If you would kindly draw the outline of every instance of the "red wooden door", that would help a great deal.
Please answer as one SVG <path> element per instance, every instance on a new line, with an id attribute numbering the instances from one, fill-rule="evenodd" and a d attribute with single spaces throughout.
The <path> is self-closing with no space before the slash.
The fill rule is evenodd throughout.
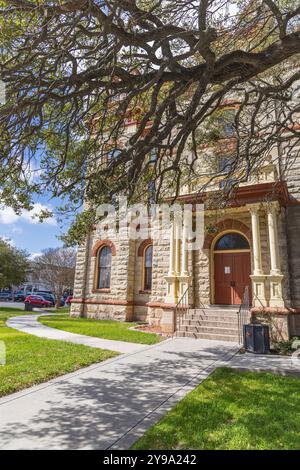
<path id="1" fill-rule="evenodd" d="M 231 289 L 230 287 L 232 279 L 232 254 L 228 253 L 216 253 L 215 256 L 215 304 L 231 304 Z"/>
<path id="2" fill-rule="evenodd" d="M 242 301 L 244 291 L 246 286 L 249 286 L 250 291 L 249 292 L 249 297 L 251 300 L 251 283 L 250 276 L 251 272 L 250 253 L 245 252 L 243 253 L 237 253 L 233 254 L 233 277 L 232 298 L 232 304 L 240 304 Z"/>
<path id="3" fill-rule="evenodd" d="M 248 286 L 251 290 L 251 282 L 250 277 L 251 271 L 250 252 L 237 253 L 215 253 L 214 263 L 215 267 L 215 304 L 234 305 L 241 303 L 245 287 Z M 251 291 L 250 293 L 250 300 L 251 298 Z"/>

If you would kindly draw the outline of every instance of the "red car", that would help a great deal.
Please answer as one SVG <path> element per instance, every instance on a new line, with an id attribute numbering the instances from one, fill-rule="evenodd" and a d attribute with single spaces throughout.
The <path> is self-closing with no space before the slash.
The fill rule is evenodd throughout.
<path id="1" fill-rule="evenodd" d="M 52 305 L 53 304 L 49 301 L 45 300 L 42 296 L 36 295 L 30 295 L 25 298 L 25 303 L 28 303 L 35 307 L 51 307 Z"/>

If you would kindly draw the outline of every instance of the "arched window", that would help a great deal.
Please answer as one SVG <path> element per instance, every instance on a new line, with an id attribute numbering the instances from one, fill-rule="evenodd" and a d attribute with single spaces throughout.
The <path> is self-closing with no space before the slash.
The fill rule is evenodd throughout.
<path id="1" fill-rule="evenodd" d="M 152 286 L 152 265 L 153 247 L 152 245 L 148 245 L 145 250 L 144 255 L 144 290 L 151 290 Z"/>
<path id="2" fill-rule="evenodd" d="M 215 250 L 233 250 L 250 249 L 249 244 L 246 238 L 238 233 L 230 233 L 223 235 L 217 242 L 215 246 Z"/>
<path id="3" fill-rule="evenodd" d="M 111 268 L 112 255 L 112 251 L 110 247 L 109 246 L 105 246 L 99 250 L 98 259 L 98 284 L 97 286 L 99 289 L 110 288 Z"/>

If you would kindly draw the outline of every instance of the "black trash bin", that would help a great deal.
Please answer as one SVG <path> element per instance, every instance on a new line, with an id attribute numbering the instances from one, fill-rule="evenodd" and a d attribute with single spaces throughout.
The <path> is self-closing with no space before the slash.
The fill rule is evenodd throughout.
<path id="1" fill-rule="evenodd" d="M 244 346 L 246 351 L 258 354 L 266 354 L 270 352 L 269 328 L 267 325 L 259 324 L 245 324 L 244 327 Z"/>
<path id="2" fill-rule="evenodd" d="M 27 311 L 33 311 L 33 308 L 32 303 L 31 305 L 28 301 L 27 303 L 26 301 L 24 310 Z"/>

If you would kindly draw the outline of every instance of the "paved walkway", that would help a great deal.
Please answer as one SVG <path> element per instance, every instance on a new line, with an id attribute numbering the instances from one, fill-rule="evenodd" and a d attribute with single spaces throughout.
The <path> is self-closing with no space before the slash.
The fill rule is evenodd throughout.
<path id="1" fill-rule="evenodd" d="M 20 331 L 40 337 L 51 339 L 61 340 L 74 343 L 81 344 L 92 347 L 116 351 L 122 353 L 130 353 L 140 351 L 148 347 L 140 344 L 97 338 L 73 333 L 49 327 L 40 323 L 37 318 L 40 316 L 45 315 L 49 316 L 49 313 L 40 313 L 36 315 L 31 314 L 22 316 L 12 317 L 6 321 L 7 326 L 16 329 Z"/>
<path id="2" fill-rule="evenodd" d="M 282 375 L 300 376 L 300 357 L 283 356 L 275 355 L 265 355 L 246 353 L 244 354 L 238 354 L 234 356 L 230 362 L 229 366 L 236 369 L 243 371 L 270 372 Z"/>
<path id="3" fill-rule="evenodd" d="M 122 355 L 99 364 L 95 364 L 75 372 L 0 399 L 0 449 L 127 449 L 144 433 L 147 428 L 159 420 L 163 414 L 206 377 L 218 366 L 225 364 L 237 350 L 237 345 L 218 341 L 196 340 L 188 338 L 174 338 L 152 346 L 148 346 L 137 352 Z"/>

